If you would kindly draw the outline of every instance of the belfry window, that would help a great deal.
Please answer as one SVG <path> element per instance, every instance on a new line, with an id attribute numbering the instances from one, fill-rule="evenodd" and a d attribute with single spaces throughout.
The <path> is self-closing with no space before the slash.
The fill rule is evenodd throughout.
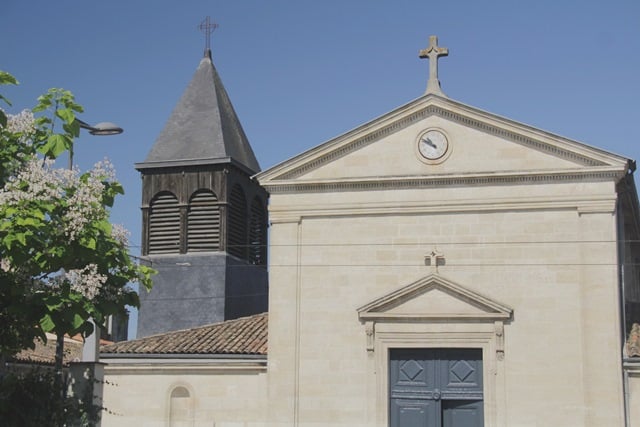
<path id="1" fill-rule="evenodd" d="M 248 235 L 247 230 L 247 205 L 244 191 L 239 185 L 235 185 L 230 193 L 228 215 L 228 232 L 227 253 L 243 259 L 247 259 L 247 249 L 248 245 L 247 239 Z"/>
<path id="2" fill-rule="evenodd" d="M 173 253 L 178 253 L 180 250 L 180 214 L 178 200 L 172 193 L 167 192 L 163 192 L 156 195 L 152 200 L 150 204 L 149 214 L 148 241 L 148 254 Z"/>
<path id="3" fill-rule="evenodd" d="M 266 260 L 267 248 L 266 237 L 267 223 L 265 210 L 262 201 L 257 197 L 251 202 L 249 229 L 249 261 L 256 265 L 266 265 Z"/>
<path id="4" fill-rule="evenodd" d="M 189 208 L 187 216 L 187 252 L 206 251 L 215 251 L 219 250 L 220 240 L 220 210 L 218 204 L 218 199 L 213 192 L 206 190 L 200 190 L 193 195 L 189 203 Z"/>

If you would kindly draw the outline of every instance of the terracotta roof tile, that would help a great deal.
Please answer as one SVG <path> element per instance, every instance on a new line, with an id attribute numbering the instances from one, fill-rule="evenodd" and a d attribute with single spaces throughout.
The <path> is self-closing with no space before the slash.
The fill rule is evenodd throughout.
<path id="1" fill-rule="evenodd" d="M 640 325 L 634 322 L 626 344 L 626 357 L 640 357 Z"/>
<path id="2" fill-rule="evenodd" d="M 101 347 L 101 353 L 120 354 L 232 354 L 267 355 L 267 326 L 268 318 L 267 313 L 260 314 L 209 325 L 184 330 L 174 331 L 133 340 L 120 342 Z"/>
<path id="3" fill-rule="evenodd" d="M 56 339 L 55 335 L 47 334 L 47 343 L 37 340 L 34 350 L 29 349 L 21 351 L 12 357 L 15 362 L 24 363 L 32 363 L 37 364 L 54 365 L 55 361 Z M 66 366 L 72 361 L 77 361 L 81 360 L 83 343 L 82 342 L 65 337 L 64 346 L 63 364 Z"/>

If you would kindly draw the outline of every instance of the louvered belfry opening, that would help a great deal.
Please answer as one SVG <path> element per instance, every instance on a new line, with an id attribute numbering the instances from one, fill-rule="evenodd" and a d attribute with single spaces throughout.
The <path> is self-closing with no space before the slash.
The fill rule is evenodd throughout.
<path id="1" fill-rule="evenodd" d="M 161 192 L 153 198 L 150 204 L 149 216 L 148 239 L 148 254 L 177 253 L 180 251 L 180 213 L 178 200 L 171 192 Z"/>
<path id="2" fill-rule="evenodd" d="M 234 185 L 229 197 L 228 220 L 228 235 L 227 252 L 239 258 L 246 259 L 247 249 L 247 205 L 244 190 L 238 185 Z"/>
<path id="3" fill-rule="evenodd" d="M 217 197 L 213 192 L 206 190 L 199 190 L 191 198 L 187 218 L 187 252 L 208 251 L 215 251 L 219 250 L 220 242 L 220 211 Z"/>
<path id="4" fill-rule="evenodd" d="M 265 209 L 261 200 L 257 196 L 251 203 L 250 213 L 249 234 L 249 260 L 252 264 L 259 265 L 266 265 L 267 244 L 266 237 L 267 222 Z"/>

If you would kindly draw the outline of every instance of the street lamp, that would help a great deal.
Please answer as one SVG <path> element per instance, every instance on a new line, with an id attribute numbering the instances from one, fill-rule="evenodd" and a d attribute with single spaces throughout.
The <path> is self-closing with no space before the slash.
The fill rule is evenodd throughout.
<path id="1" fill-rule="evenodd" d="M 100 136 L 104 136 L 115 135 L 123 133 L 123 129 L 115 124 L 110 122 L 101 122 L 93 126 L 90 125 L 80 119 L 76 118 L 75 120 L 79 123 L 80 128 L 88 130 L 91 135 Z M 73 169 L 73 158 L 74 154 L 73 147 L 72 145 L 69 150 L 69 170 Z"/>
<path id="2" fill-rule="evenodd" d="M 110 122 L 101 122 L 92 126 L 81 120 L 76 118 L 80 128 L 88 130 L 91 135 L 102 136 L 117 135 L 123 132 L 122 128 Z M 83 346 L 83 352 L 82 361 L 97 361 L 97 355 L 99 351 L 99 339 L 100 332 L 98 327 L 91 318 L 90 320 L 94 327 L 94 332 L 89 339 L 86 339 Z M 62 362 L 63 354 L 64 339 L 63 335 L 58 334 L 56 345 L 56 365 Z M 73 155 L 74 157 L 73 145 L 70 146 L 69 153 L 69 170 L 73 170 Z M 61 366 L 58 368 L 61 370 Z"/>
<path id="3" fill-rule="evenodd" d="M 76 120 L 79 124 L 81 128 L 88 130 L 91 135 L 98 135 L 102 136 L 111 135 L 121 134 L 123 131 L 123 129 L 113 123 L 109 122 L 101 122 L 93 126 L 90 125 L 83 121 L 76 118 Z"/>

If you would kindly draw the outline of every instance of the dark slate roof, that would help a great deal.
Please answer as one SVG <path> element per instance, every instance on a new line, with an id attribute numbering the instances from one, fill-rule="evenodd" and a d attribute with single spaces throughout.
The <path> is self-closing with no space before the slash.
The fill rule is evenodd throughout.
<path id="1" fill-rule="evenodd" d="M 144 162 L 135 164 L 137 169 L 160 167 L 209 164 L 234 162 L 247 168 L 250 175 L 259 172 L 260 167 L 211 58 L 211 52 L 207 50 L 192 79 Z"/>
<path id="2" fill-rule="evenodd" d="M 109 354 L 224 354 L 261 355 L 267 355 L 267 325 L 268 319 L 267 312 L 251 316 L 200 327 L 164 333 L 134 340 L 115 343 L 101 348 L 102 355 Z"/>

